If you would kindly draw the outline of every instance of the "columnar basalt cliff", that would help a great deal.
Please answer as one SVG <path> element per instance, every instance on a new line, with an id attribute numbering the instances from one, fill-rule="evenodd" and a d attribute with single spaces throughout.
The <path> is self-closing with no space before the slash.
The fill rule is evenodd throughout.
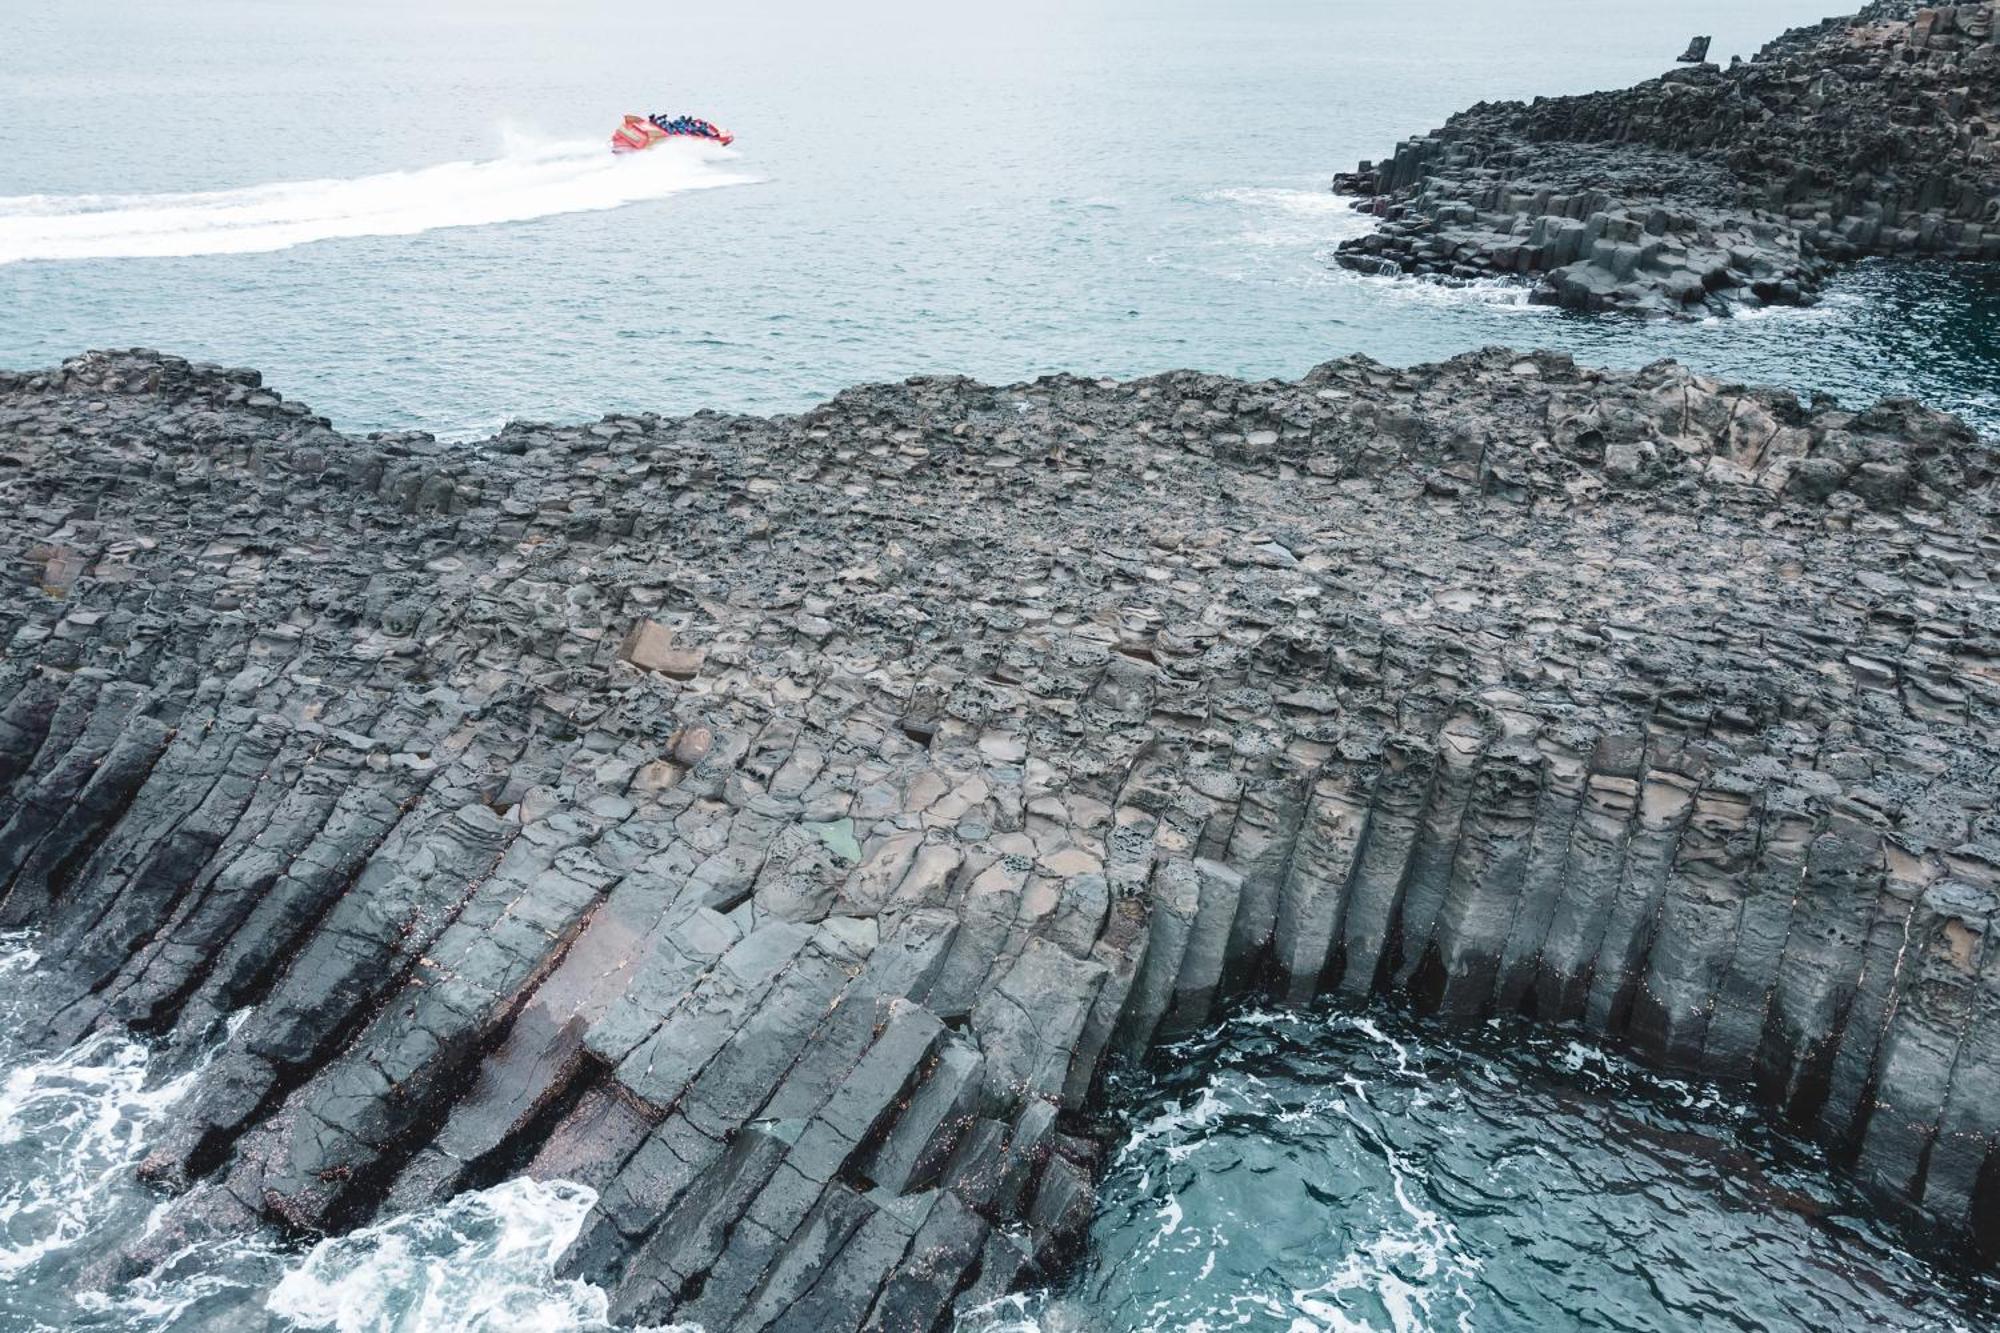
<path id="1" fill-rule="evenodd" d="M 1810 302 L 1835 265 L 1868 255 L 2000 261 L 2000 5 L 1985 3 L 1920 9 L 1910 0 L 1881 0 L 1858 15 L 1787 33 L 1750 61 L 1680 70 L 1624 91 L 1474 106 L 1435 132 L 1399 145 L 1391 160 L 1336 177 L 1335 189 L 1364 196 L 1363 207 L 1385 219 L 1377 232 L 1343 243 L 1337 261 L 1364 272 L 1423 274 L 1455 280 L 1520 274 L 1534 285 L 1534 300 L 1581 309 L 1674 314 L 1745 304 Z"/>
<path id="2" fill-rule="evenodd" d="M 1624 1042 L 1661 1064 L 1740 1081 L 1831 1144 L 1878 1197 L 1970 1238 L 1991 1237 L 2000 1200 L 2000 746 L 1995 455 L 1954 420 L 1899 400 L 1857 412 L 1709 381 L 1669 363 L 1619 374 L 1493 349 L 1410 371 L 1348 358 L 1287 384 L 1176 374 L 1122 384 L 1060 377 L 1000 389 L 948 378 L 855 390 L 796 418 L 614 416 L 585 427 L 512 426 L 479 445 L 340 435 L 256 377 L 144 352 L 85 355 L 47 373 L 0 375 L 0 923 L 42 931 L 47 1042 L 118 1024 L 156 1036 L 173 1060 L 222 1043 L 144 1172 L 176 1195 L 127 1271 L 205 1235 L 267 1223 L 312 1234 L 521 1173 L 583 1181 L 601 1196 L 564 1269 L 606 1285 L 620 1320 L 691 1319 L 708 1329 L 926 1329 L 1040 1271 L 1089 1215 L 1096 1145 L 1079 1115 L 1108 1060 L 1205 1023 L 1230 993 L 1399 992 L 1453 1017 L 1524 1011 Z"/>

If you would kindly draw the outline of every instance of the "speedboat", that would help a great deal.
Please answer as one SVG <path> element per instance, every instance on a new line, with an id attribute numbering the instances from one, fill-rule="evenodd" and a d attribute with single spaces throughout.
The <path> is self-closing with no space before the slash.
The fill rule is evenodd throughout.
<path id="1" fill-rule="evenodd" d="M 725 146 L 732 143 L 734 136 L 705 120 L 685 115 L 670 117 L 660 112 L 649 116 L 628 114 L 611 136 L 611 146 L 614 153 L 626 153 L 642 151 L 674 139 L 708 140 Z"/>

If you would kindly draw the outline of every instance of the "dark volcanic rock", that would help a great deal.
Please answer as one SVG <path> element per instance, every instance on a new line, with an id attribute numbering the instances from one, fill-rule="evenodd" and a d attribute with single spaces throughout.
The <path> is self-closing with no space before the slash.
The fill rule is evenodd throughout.
<path id="1" fill-rule="evenodd" d="M 1461 1018 L 1518 1010 L 1580 1023 L 1668 1065 L 1743 1081 L 1832 1144 L 1880 1197 L 1976 1236 L 1999 1207 L 2000 949 L 1986 950 L 2000 901 L 1995 456 L 1956 421 L 1897 400 L 1858 413 L 1709 381 L 1669 363 L 1621 374 L 1496 349 L 1405 372 L 1350 358 L 1285 384 L 1178 374 L 1121 384 L 1059 377 L 1001 389 L 949 378 L 854 390 L 797 418 L 623 416 L 448 448 L 411 434 L 349 439 L 241 373 L 142 352 L 94 355 L 0 383 L 0 918 L 45 932 L 48 1041 L 124 1023 L 186 1057 L 223 1038 L 147 1174 L 181 1193 L 128 1263 L 261 1219 L 314 1233 L 522 1172 L 581 1180 L 601 1197 L 566 1266 L 608 1287 L 621 1317 L 733 1328 L 918 1328 L 1035 1275 L 1088 1216 L 1094 1151 L 1079 1113 L 1106 1058 L 1201 1023 L 1231 989 L 1403 991 Z"/>
<path id="2" fill-rule="evenodd" d="M 1391 160 L 1336 177 L 1334 189 L 1365 196 L 1360 206 L 1384 219 L 1376 232 L 1343 243 L 1337 261 L 1361 272 L 1422 274 L 1452 280 L 1521 275 L 1534 283 L 1533 300 L 1584 310 L 1621 310 L 1658 315 L 1747 304 L 1810 302 L 1834 264 L 1867 256 L 2000 259 L 2000 4 L 1967 4 L 1920 10 L 1909 0 L 1879 0 L 1861 14 L 1786 33 L 1749 62 L 1695 66 L 1622 91 L 1474 106 L 1432 133 L 1400 144 Z"/>

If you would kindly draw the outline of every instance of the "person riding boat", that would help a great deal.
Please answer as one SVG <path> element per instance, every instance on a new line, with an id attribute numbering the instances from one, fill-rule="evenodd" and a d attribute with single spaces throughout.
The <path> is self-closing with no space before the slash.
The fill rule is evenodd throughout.
<path id="1" fill-rule="evenodd" d="M 726 146 L 733 142 L 733 136 L 706 120 L 686 115 L 670 117 L 663 113 L 655 113 L 649 116 L 628 115 L 611 137 L 613 152 L 633 152 L 653 147 L 671 138 L 687 138 L 704 139 Z"/>

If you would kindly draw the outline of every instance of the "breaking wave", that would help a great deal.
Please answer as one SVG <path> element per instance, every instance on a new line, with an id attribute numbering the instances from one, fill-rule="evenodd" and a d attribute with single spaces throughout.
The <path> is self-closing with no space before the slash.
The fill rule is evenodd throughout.
<path id="1" fill-rule="evenodd" d="M 0 196 L 0 265 L 20 261 L 183 256 L 268 252 L 335 238 L 413 235 L 438 229 L 521 221 L 572 212 L 599 211 L 691 191 L 752 182 L 755 178 L 730 168 L 735 152 L 715 145 L 669 144 L 632 156 L 613 156 L 602 140 L 514 145 L 501 157 L 348 178 L 284 182 L 218 191 L 134 195 Z"/>
<path id="2" fill-rule="evenodd" d="M 55 1056 L 39 1057 L 17 1051 L 0 1038 L 0 1188 L 0 1283 L 12 1283 L 50 1259 L 66 1254 L 107 1224 L 121 1207 L 132 1172 L 152 1131 L 193 1084 L 197 1070 L 149 1087 L 146 1047 L 117 1034 L 105 1031 Z M 0 934 L 0 976 L 13 994 L 40 959 L 25 933 Z M 17 1000 L 0 1011 L 10 1036 L 21 1021 Z"/>
<path id="3" fill-rule="evenodd" d="M 590 1188 L 564 1181 L 515 1180 L 322 1242 L 277 1282 L 265 1307 L 293 1328 L 358 1333 L 393 1330 L 429 1333 L 550 1333 L 609 1328 L 606 1292 L 584 1281 L 554 1279 L 552 1270 L 578 1234 L 597 1196 Z M 689 1326 L 665 1326 L 659 1333 Z"/>
<path id="4" fill-rule="evenodd" d="M 1205 202 L 1231 204 L 1241 211 L 1244 226 L 1233 243 L 1273 247 L 1324 246 L 1368 233 L 1377 225 L 1375 217 L 1354 211 L 1352 197 L 1337 195 L 1328 190 L 1267 187 L 1242 187 L 1211 191 L 1200 198 Z"/>
<path id="5" fill-rule="evenodd" d="M 40 962 L 32 933 L 0 933 L 0 1333 L 52 1333 L 55 1328 L 88 1327 L 114 1333 L 171 1333 L 213 1327 L 344 1333 L 532 1333 L 609 1328 L 607 1292 L 588 1283 L 556 1277 L 557 1262 L 576 1237 L 597 1195 L 582 1184 L 517 1179 L 328 1239 L 304 1251 L 266 1233 L 194 1242 L 149 1272 L 108 1290 L 93 1290 L 92 1265 L 153 1226 L 164 1201 L 134 1178 L 135 1169 L 217 1048 L 177 1077 L 158 1079 L 149 1047 L 119 1033 L 100 1033 L 57 1055 L 22 1049 L 13 1038 L 31 1001 L 26 985 Z M 686 1333 L 687 1326 L 668 1325 L 650 1333 Z M 231 1017 L 228 1032 L 237 1031 L 248 1010 Z"/>

